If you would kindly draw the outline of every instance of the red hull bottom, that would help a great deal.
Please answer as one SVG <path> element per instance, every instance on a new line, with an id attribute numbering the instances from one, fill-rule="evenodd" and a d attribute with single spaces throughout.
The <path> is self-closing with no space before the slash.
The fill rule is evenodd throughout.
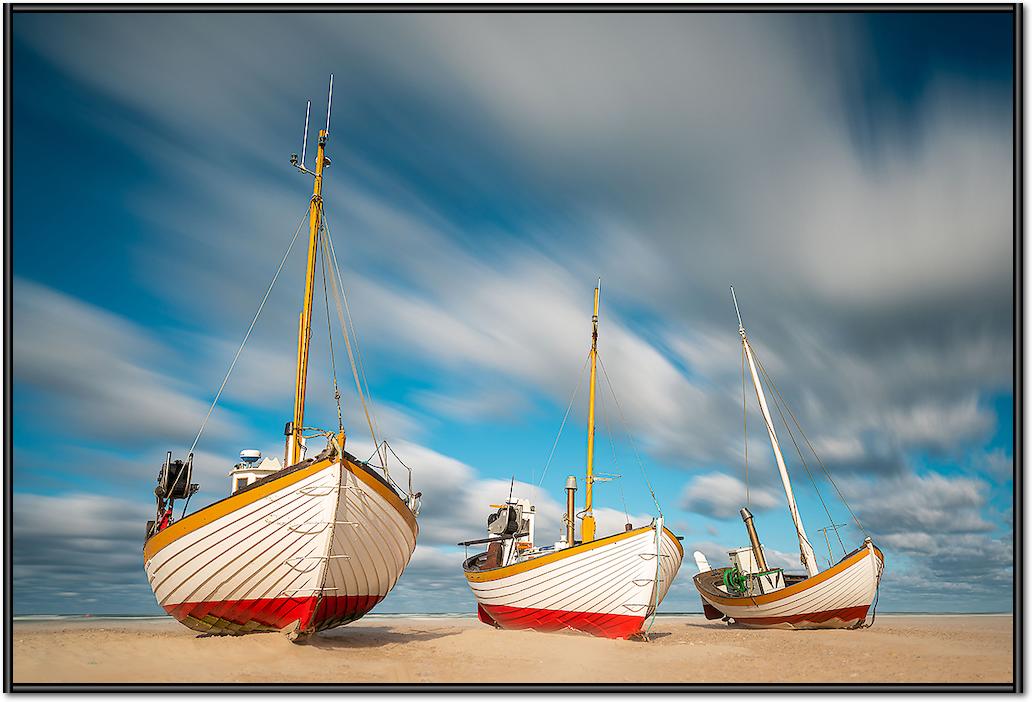
<path id="1" fill-rule="evenodd" d="M 626 639 L 641 632 L 645 617 L 639 616 L 512 607 L 499 605 L 478 605 L 478 616 L 480 620 L 504 629 L 529 629 L 544 632 L 551 632 L 572 629 L 600 637 L 619 639 Z"/>
<path id="2" fill-rule="evenodd" d="M 366 614 L 381 600 L 382 596 L 306 596 L 208 602 L 191 602 L 164 606 L 166 612 L 189 628 L 206 633 L 235 635 L 265 631 L 277 631 L 296 624 L 300 632 L 310 633 L 346 624 L 356 620 Z"/>
<path id="3" fill-rule="evenodd" d="M 837 625 L 845 628 L 865 619 L 870 605 L 861 606 L 788 616 L 774 617 L 747 617 L 735 618 L 736 623 L 751 626 L 773 627 L 778 626 L 800 629 L 811 628 L 833 628 Z"/>

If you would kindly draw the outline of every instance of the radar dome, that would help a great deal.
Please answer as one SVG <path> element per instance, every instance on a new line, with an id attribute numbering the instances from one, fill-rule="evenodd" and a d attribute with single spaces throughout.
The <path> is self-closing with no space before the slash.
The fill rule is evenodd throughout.
<path id="1" fill-rule="evenodd" d="M 262 455 L 260 450 L 251 449 L 247 450 L 240 451 L 240 459 L 244 462 L 250 464 L 254 463 L 261 459 Z"/>

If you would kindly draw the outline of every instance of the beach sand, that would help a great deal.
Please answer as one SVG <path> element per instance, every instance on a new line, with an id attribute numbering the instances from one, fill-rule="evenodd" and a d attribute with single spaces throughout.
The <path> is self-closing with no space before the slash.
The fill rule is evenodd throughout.
<path id="1" fill-rule="evenodd" d="M 739 629 L 689 615 L 657 617 L 650 642 L 595 639 L 581 634 L 496 631 L 471 618 L 368 617 L 349 626 L 314 636 L 304 645 L 293 644 L 277 633 L 230 637 L 202 637 L 170 620 L 15 621 L 13 682 L 379 682 L 613 682 L 823 682 L 1010 683 L 1012 679 L 1012 617 L 1008 615 L 879 615 L 873 628 L 862 630 L 788 631 Z"/>

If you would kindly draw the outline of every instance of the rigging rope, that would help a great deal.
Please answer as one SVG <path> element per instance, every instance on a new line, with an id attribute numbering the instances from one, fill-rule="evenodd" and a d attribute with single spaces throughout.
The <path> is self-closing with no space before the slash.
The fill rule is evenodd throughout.
<path id="1" fill-rule="evenodd" d="M 774 399 L 775 407 L 779 413 L 783 423 L 810 481 L 813 486 L 821 505 L 825 512 L 829 520 L 829 524 L 835 524 L 834 520 L 826 504 L 814 478 L 799 447 L 791 428 L 786 419 L 782 410 L 782 403 L 785 401 L 776 393 Z M 764 378 L 768 384 L 773 388 L 773 383 L 757 357 L 756 361 Z M 836 529 L 836 535 L 844 554 L 847 552 Z"/>
<path id="2" fill-rule="evenodd" d="M 338 384 L 335 363 L 335 355 L 333 347 L 332 332 L 332 328 L 328 304 L 328 298 L 326 268 L 326 257 L 325 255 L 320 258 L 321 265 L 324 299 L 324 307 L 326 316 L 331 367 L 334 391 L 334 396 L 336 403 L 338 418 L 338 431 L 343 433 L 343 428 L 341 402 L 341 396 Z"/>
<path id="3" fill-rule="evenodd" d="M 338 266 L 335 258 L 331 258 L 331 266 L 327 269 L 333 279 L 332 286 L 335 296 L 335 302 L 355 383 L 357 392 L 364 412 L 374 445 L 382 462 L 382 468 L 386 474 L 388 473 L 386 457 L 380 451 L 381 447 L 376 434 L 357 369 L 351 342 L 348 333 L 341 301 L 342 287 L 338 267 L 336 277 L 333 270 Z M 325 256 L 329 257 L 333 254 L 329 244 L 329 231 L 322 241 Z"/>
<path id="4" fill-rule="evenodd" d="M 584 373 L 584 369 L 590 359 L 590 350 L 578 376 L 578 381 L 572 394 L 567 408 L 542 473 L 541 478 L 537 481 L 537 485 L 540 486 L 546 475 L 563 429 L 567 420 L 580 387 L 583 380 Z M 532 482 L 534 482 L 534 474 L 532 471 Z"/>
<path id="5" fill-rule="evenodd" d="M 605 432 L 609 440 L 610 445 L 613 458 L 613 467 L 619 471 L 619 467 L 615 445 L 608 421 L 608 414 L 606 410 L 606 405 L 604 401 L 604 394 L 602 394 L 599 399 Z M 630 522 L 628 511 L 624 494 L 622 487 L 622 483 L 618 483 L 621 500 L 625 514 L 625 521 Z M 623 477 L 617 474 L 617 478 Z"/>
<path id="6" fill-rule="evenodd" d="M 381 459 L 383 469 L 386 475 L 388 470 L 386 450 L 380 455 L 380 442 L 376 439 L 379 432 L 371 408 L 371 397 L 367 402 L 368 382 L 364 382 L 365 392 L 362 385 L 365 380 L 364 367 L 360 372 L 361 362 L 357 333 L 352 322 L 343 282 L 327 221 L 326 225 L 324 244 L 331 262 L 331 276 L 335 275 L 334 292 L 338 315 L 342 328 L 346 347 L 356 386 L 373 442 Z M 350 336 L 354 336 L 355 346 L 353 351 Z M 349 335 L 349 325 L 345 323 L 345 315 L 351 326 Z M 325 215 L 322 220 L 326 222 Z M 343 309 L 341 304 L 343 299 Z"/>
<path id="7" fill-rule="evenodd" d="M 603 376 L 605 379 L 618 410 L 622 425 L 631 445 L 648 490 L 656 506 L 659 516 L 663 518 L 663 513 L 657 498 L 649 480 L 632 434 L 629 430 L 622 408 L 616 395 L 609 378 L 603 362 L 596 350 L 596 357 L 603 372 Z"/>
<path id="8" fill-rule="evenodd" d="M 745 369 L 746 353 L 743 338 L 742 355 L 742 381 L 743 395 L 743 430 L 745 461 L 745 479 L 747 502 L 747 508 L 751 508 L 751 504 L 748 465 L 748 444 L 747 421 L 747 411 L 745 373 Z"/>
<path id="9" fill-rule="evenodd" d="M 842 494 L 837 485 L 831 477 L 829 472 L 803 431 L 801 426 L 795 416 L 790 407 L 786 401 L 785 407 L 806 443 L 810 449 L 828 480 L 835 490 L 843 504 L 865 537 L 869 537 L 861 522 L 855 515 L 851 509 L 848 502 Z M 770 384 L 776 395 L 784 402 L 780 392 L 773 380 L 768 378 Z M 763 372 L 765 377 L 767 376 L 765 369 Z M 763 369 L 757 358 L 758 365 Z"/>
<path id="10" fill-rule="evenodd" d="M 309 216 L 309 211 L 307 207 L 305 213 L 300 220 L 297 228 L 284 254 L 269 286 L 241 342 L 226 374 L 191 446 L 189 454 L 193 453 L 199 441 L 209 419 L 222 393 L 246 343 L 262 311 L 304 224 L 305 218 Z"/>
<path id="11" fill-rule="evenodd" d="M 795 514 L 793 521 L 801 547 L 804 542 L 813 552 L 813 547 L 807 536 L 802 532 L 800 524 L 795 523 Z M 771 436 L 776 436 L 773 425 L 773 419 L 768 420 L 766 415 L 764 415 L 764 424 Z M 759 361 L 754 352 L 752 353 L 757 365 L 759 365 Z M 759 402 L 760 390 L 757 386 L 756 392 L 758 400 Z M 743 339 L 744 343 L 748 343 L 747 341 Z M 760 415 L 763 415 L 762 411 Z M 803 555 L 801 551 L 801 557 Z M 750 349 L 752 348 L 750 344 Z M 787 466 L 786 471 L 787 473 Z M 811 481 L 812 483 L 812 476 Z"/>

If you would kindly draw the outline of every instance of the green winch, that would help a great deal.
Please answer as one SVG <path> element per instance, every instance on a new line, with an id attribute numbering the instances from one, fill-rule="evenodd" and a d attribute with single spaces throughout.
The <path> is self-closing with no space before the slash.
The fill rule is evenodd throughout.
<path id="1" fill-rule="evenodd" d="M 748 590 L 748 578 L 740 572 L 737 568 L 726 568 L 723 574 L 723 583 L 729 592 L 744 593 Z"/>

